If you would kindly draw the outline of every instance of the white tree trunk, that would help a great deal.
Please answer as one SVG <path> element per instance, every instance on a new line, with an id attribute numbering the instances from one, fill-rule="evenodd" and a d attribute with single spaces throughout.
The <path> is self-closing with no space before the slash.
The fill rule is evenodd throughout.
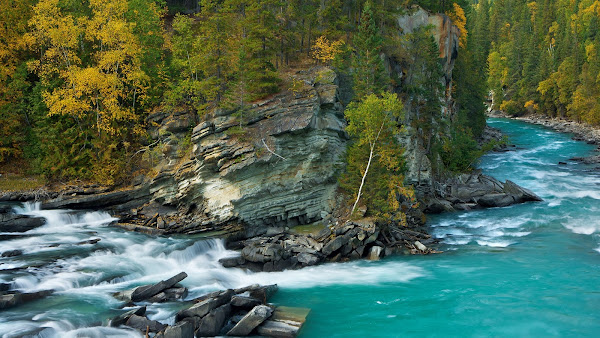
<path id="1" fill-rule="evenodd" d="M 356 200 L 352 208 L 350 215 L 352 215 L 359 201 L 362 191 L 363 186 L 370 166 L 372 159 L 374 151 L 374 148 L 375 144 L 373 143 L 370 148 L 370 153 L 367 165 L 363 175 L 357 196 Z"/>
<path id="2" fill-rule="evenodd" d="M 370 166 L 374 153 L 374 149 L 384 125 L 383 121 L 378 132 L 375 139 L 371 142 L 370 143 L 370 153 L 367 165 L 360 184 L 359 189 L 356 200 L 351 210 L 350 216 L 351 215 L 352 215 L 359 201 L 362 191 L 363 186 Z"/>

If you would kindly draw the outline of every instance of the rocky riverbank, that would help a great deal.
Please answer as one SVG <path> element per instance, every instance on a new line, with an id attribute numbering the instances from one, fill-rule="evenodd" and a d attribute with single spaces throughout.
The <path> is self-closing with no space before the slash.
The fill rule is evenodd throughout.
<path id="1" fill-rule="evenodd" d="M 553 118 L 545 116 L 528 114 L 524 116 L 516 117 L 509 116 L 500 111 L 491 111 L 487 116 L 494 117 L 500 117 L 513 119 L 543 126 L 559 132 L 573 134 L 572 140 L 580 141 L 599 146 L 597 151 L 600 151 L 600 128 L 582 123 L 561 118 Z M 573 161 L 583 162 L 589 164 L 595 164 L 600 163 L 600 154 L 587 157 L 578 157 L 569 159 Z"/>

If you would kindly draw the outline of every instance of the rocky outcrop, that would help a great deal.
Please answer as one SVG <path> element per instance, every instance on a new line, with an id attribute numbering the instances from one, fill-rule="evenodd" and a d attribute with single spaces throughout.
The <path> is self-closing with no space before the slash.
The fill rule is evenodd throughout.
<path id="1" fill-rule="evenodd" d="M 450 121 L 454 118 L 455 110 L 452 94 L 451 83 L 453 67 L 458 54 L 460 31 L 445 14 L 430 13 L 418 6 L 413 6 L 407 13 L 396 18 L 400 36 L 413 33 L 419 29 L 428 28 L 428 32 L 432 35 L 439 48 L 439 56 L 442 66 L 442 72 L 439 82 L 446 90 L 442 93 L 438 93 L 440 98 L 439 117 L 436 119 Z M 414 103 L 408 98 L 405 102 L 405 119 L 403 123 L 407 132 L 400 136 L 401 142 L 404 146 L 407 172 L 404 179 L 408 185 L 412 185 L 424 194 L 431 194 L 433 186 L 439 173 L 435 172 L 433 162 L 439 167 L 439 159 L 431 157 L 428 150 L 427 141 L 422 139 L 413 123 L 418 117 Z M 429 76 L 417 67 L 411 58 L 403 61 L 389 58 L 389 69 L 392 77 L 400 79 L 398 90 L 403 93 L 405 87 L 419 85 L 412 82 L 414 77 Z M 433 122 L 433 128 L 442 128 Z M 419 74 L 418 76 L 407 74 Z M 438 130 L 443 133 L 447 131 Z"/>
<path id="2" fill-rule="evenodd" d="M 255 104 L 246 112 L 220 110 L 204 118 L 192 131 L 190 152 L 182 157 L 173 156 L 176 152 L 165 153 L 160 172 L 150 183 L 151 199 L 162 206 L 171 206 L 181 217 L 173 229 L 166 227 L 167 232 L 192 233 L 221 230 L 233 224 L 244 223 L 249 234 L 264 232 L 268 226 L 292 226 L 316 222 L 333 211 L 336 200 L 337 174 L 343 161 L 347 136 L 344 130 L 345 125 L 342 106 L 339 101 L 338 78 L 332 70 L 324 67 L 318 67 L 299 72 L 293 76 L 295 82 L 301 84 L 293 90 L 285 91 Z"/>
<path id="3" fill-rule="evenodd" d="M 463 174 L 447 180 L 444 184 L 439 184 L 436 197 L 430 197 L 425 203 L 425 212 L 430 213 L 438 213 L 447 211 L 464 210 L 468 210 L 493 207 L 503 207 L 515 204 L 533 201 L 542 201 L 541 198 L 529 190 L 519 186 L 513 182 L 508 180 L 503 183 L 490 176 L 484 175 L 479 172 L 475 172 L 470 174 Z"/>
<path id="4" fill-rule="evenodd" d="M 25 232 L 34 229 L 43 225 L 46 223 L 46 219 L 39 217 L 32 217 L 24 215 L 19 215 L 14 213 L 11 207 L 7 206 L 0 206 L 0 232 L 8 232 L 12 233 L 17 232 Z"/>
<path id="5" fill-rule="evenodd" d="M 375 223 L 371 221 L 347 221 L 347 222 L 323 228 L 321 231 L 310 234 L 297 234 L 286 232 L 277 234 L 258 236 L 239 243 L 242 248 L 240 257 L 226 258 L 219 261 L 226 267 L 241 267 L 256 271 L 281 271 L 287 269 L 295 269 L 327 262 L 345 261 L 365 258 L 373 260 L 396 253 L 421 254 L 435 253 L 436 251 L 426 247 L 423 243 L 430 244 L 436 243 L 424 228 L 403 226 L 391 221 Z"/>

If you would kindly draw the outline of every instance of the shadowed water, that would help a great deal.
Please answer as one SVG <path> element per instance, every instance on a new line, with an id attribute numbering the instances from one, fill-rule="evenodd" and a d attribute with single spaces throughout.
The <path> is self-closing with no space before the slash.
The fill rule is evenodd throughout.
<path id="1" fill-rule="evenodd" d="M 592 166 L 576 163 L 557 165 L 571 157 L 589 155 L 593 147 L 540 127 L 508 120 L 494 119 L 489 123 L 504 130 L 519 147 L 517 151 L 485 155 L 479 167 L 501 180 L 509 179 L 532 190 L 544 198 L 544 202 L 470 212 L 446 214 L 431 218 L 432 233 L 441 239 L 444 254 L 427 256 L 399 256 L 376 262 L 361 261 L 341 264 L 327 264 L 302 270 L 273 273 L 247 273 L 238 269 L 224 269 L 216 260 L 237 254 L 226 250 L 221 241 L 186 237 L 154 238 L 109 227 L 113 219 L 105 212 L 40 211 L 34 204 L 19 209 L 20 213 L 45 217 L 49 223 L 18 238 L 0 241 L 0 252 L 16 249 L 24 250 L 23 256 L 0 259 L 0 279 L 23 291 L 53 289 L 57 292 L 48 298 L 0 313 L 0 334 L 9 337 L 44 327 L 43 335 L 53 337 L 131 337 L 139 334 L 133 331 L 106 327 L 107 319 L 119 313 L 123 303 L 110 296 L 114 292 L 165 279 L 181 271 L 190 276 L 181 283 L 190 288 L 189 300 L 209 291 L 258 283 L 279 283 L 280 290 L 273 300 L 280 305 L 310 307 L 312 311 L 302 333 L 303 337 L 500 336 L 598 336 L 600 332 L 600 240 L 600 178 Z M 148 307 L 149 317 L 168 324 L 181 304 L 153 304 Z M 96 244 L 76 244 L 94 238 L 102 239 Z"/>

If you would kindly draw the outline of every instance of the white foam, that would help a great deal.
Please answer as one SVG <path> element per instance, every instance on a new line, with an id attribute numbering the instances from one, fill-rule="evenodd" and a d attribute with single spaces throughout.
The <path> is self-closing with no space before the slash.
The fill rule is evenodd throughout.
<path id="1" fill-rule="evenodd" d="M 516 242 L 504 240 L 496 240 L 498 239 L 491 240 L 479 239 L 475 241 L 480 245 L 482 246 L 497 247 L 507 247 L 510 245 L 515 243 Z"/>

